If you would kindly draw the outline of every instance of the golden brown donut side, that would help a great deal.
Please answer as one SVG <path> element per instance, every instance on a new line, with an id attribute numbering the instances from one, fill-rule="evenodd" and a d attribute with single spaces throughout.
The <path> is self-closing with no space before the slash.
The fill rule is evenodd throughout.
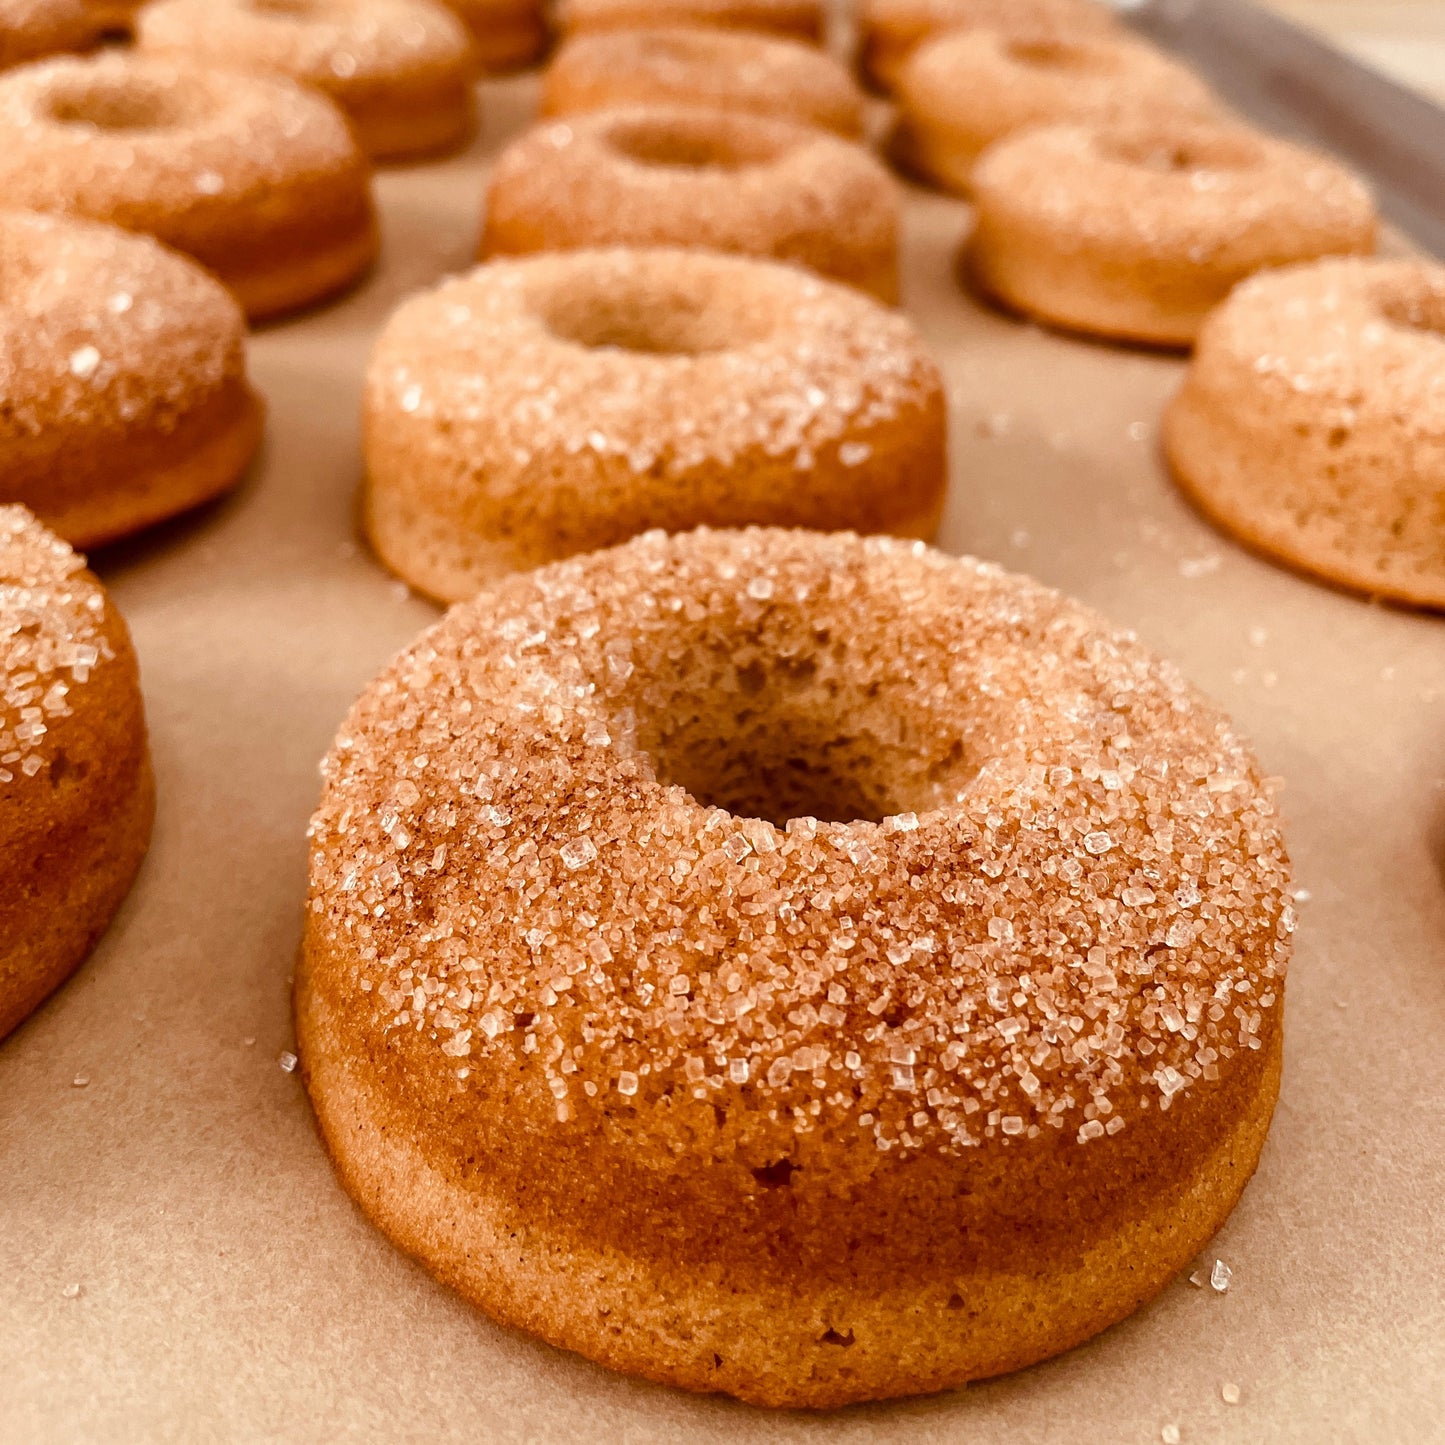
<path id="1" fill-rule="evenodd" d="M 94 667 L 81 682 L 71 670 L 45 670 L 37 684 L 16 685 L 6 647 L 14 645 L 13 626 L 35 627 L 29 613 L 9 615 L 13 597 L 0 606 L 0 660 L 6 660 L 6 675 L 0 677 L 0 702 L 18 701 L 18 708 L 0 706 L 0 874 L 7 882 L 0 894 L 0 1038 L 22 1021 L 80 965 L 108 925 L 128 891 L 146 851 L 152 824 L 154 792 L 136 662 L 125 625 L 90 573 L 71 572 L 64 584 L 71 592 L 104 599 L 100 612 L 85 611 L 87 644 L 97 652 Z M 14 579 L 9 529 L 20 508 L 0 508 L 0 579 Z M 44 736 L 29 743 L 16 740 L 30 710 L 39 707 L 44 719 Z M 69 696 L 61 705 L 46 708 L 34 694 L 50 694 L 56 683 L 69 683 Z M 45 533 L 29 521 L 27 544 Z"/>
<path id="2" fill-rule="evenodd" d="M 90 0 L 0 0 L 0 70 L 39 60 L 54 54 L 87 50 L 96 43 L 105 27 L 101 17 L 95 13 Z"/>
<path id="3" fill-rule="evenodd" d="M 562 0 L 558 17 L 559 29 L 566 34 L 678 24 L 757 32 L 814 44 L 821 42 L 826 27 L 820 0 Z"/>
<path id="4" fill-rule="evenodd" d="M 501 73 L 531 65 L 545 55 L 550 39 L 550 30 L 543 7 L 538 0 L 443 0 L 448 7 L 461 17 L 471 30 L 477 61 L 487 73 Z"/>

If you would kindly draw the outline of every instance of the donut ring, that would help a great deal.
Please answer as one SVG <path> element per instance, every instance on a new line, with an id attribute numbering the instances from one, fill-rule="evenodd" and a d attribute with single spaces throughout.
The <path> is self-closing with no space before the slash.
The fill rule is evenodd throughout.
<path id="1" fill-rule="evenodd" d="M 908 171 L 945 189 L 968 196 L 973 165 L 986 147 L 1013 133 L 1042 125 L 1069 122 L 1093 123 L 1153 119 L 1207 121 L 1221 118 L 1221 105 L 1190 72 L 1147 43 L 1122 37 L 1081 37 L 1070 40 L 1010 35 L 999 31 L 976 29 L 944 34 L 917 47 L 903 68 L 896 86 L 901 118 L 893 142 L 894 155 Z"/>
<path id="2" fill-rule="evenodd" d="M 1288 866 L 1271 801 L 1248 750 L 1175 672 L 1093 614 L 1028 580 L 890 539 L 810 532 L 701 533 L 636 541 L 507 579 L 427 632 L 362 693 L 326 762 L 323 800 L 311 826 L 311 893 L 296 1001 L 301 1060 L 323 1135 L 347 1189 L 398 1246 L 497 1318 L 631 1374 L 771 1405 L 824 1406 L 943 1388 L 1023 1366 L 1081 1342 L 1157 1292 L 1219 1228 L 1256 1165 L 1277 1091 L 1289 933 Z"/>
<path id="3" fill-rule="evenodd" d="M 324 97 L 285 79 L 190 67 L 125 52 L 110 52 L 91 59 L 59 58 L 0 76 L 0 191 L 11 206 L 102 220 L 154 235 L 205 264 L 232 290 L 253 321 L 308 306 L 352 285 L 370 267 L 378 247 L 368 167 L 341 112 Z"/>
<path id="4" fill-rule="evenodd" d="M 485 72 L 503 72 L 530 65 L 545 53 L 549 40 L 549 29 L 540 0 L 443 0 L 469 27 L 473 38 L 474 55 Z"/>
<path id="5" fill-rule="evenodd" d="M 104 28 L 86 0 L 0 0 L 0 70 L 60 53 L 85 50 L 96 43 Z"/>
<path id="6" fill-rule="evenodd" d="M 1369 253 L 1375 246 L 1376 217 L 1369 191 L 1353 173 L 1319 153 L 1237 126 L 1150 123 L 1045 128 L 1012 136 L 986 151 L 972 172 L 977 224 L 964 258 L 978 288 L 1010 308 L 1063 329 L 1147 344 L 1185 347 L 1192 343 L 1205 316 L 1241 279 L 1269 267 L 1331 254 Z"/>
<path id="7" fill-rule="evenodd" d="M 0 1039 L 10 1032 L 77 968 L 105 930 L 130 887 L 148 846 L 154 805 L 152 777 L 135 659 L 124 623 L 83 561 L 20 506 L 0 506 L 0 877 Z"/>
<path id="8" fill-rule="evenodd" d="M 596 31 L 636 29 L 681 25 L 763 33 L 812 44 L 822 43 L 826 29 L 821 0 L 561 0 L 559 18 L 561 31 L 567 36 Z"/>
<path id="9" fill-rule="evenodd" d="M 5 405 L 0 414 L 0 503 L 22 502 L 75 546 L 92 547 L 136 531 L 226 492 L 240 480 L 260 444 L 263 411 L 245 376 L 245 320 L 230 294 L 199 267 L 150 239 L 108 227 L 27 213 L 0 213 L 0 375 L 5 376 Z"/>
<path id="10" fill-rule="evenodd" d="M 102 36 L 124 39 L 131 36 L 136 15 L 148 0 L 81 0 L 97 33 Z"/>
<path id="11" fill-rule="evenodd" d="M 1372 596 L 1445 611 L 1445 267 L 1412 260 L 1338 260 L 1264 274 L 1243 285 L 1207 320 L 1182 388 L 1166 411 L 1163 437 L 1167 458 L 1184 491 L 1212 521 L 1253 548 L 1313 575 Z"/>
<path id="12" fill-rule="evenodd" d="M 136 40 L 141 51 L 162 58 L 280 74 L 323 91 L 348 115 L 363 149 L 376 160 L 396 160 L 448 153 L 464 145 L 474 126 L 472 87 L 475 67 L 469 34 L 459 18 L 431 0 L 203 0 L 153 0 L 139 15 Z"/>
<path id="13" fill-rule="evenodd" d="M 460 600 L 505 573 L 624 540 L 646 529 L 767 523 L 933 536 L 946 490 L 946 405 L 941 379 L 911 323 L 850 290 L 772 263 L 700 252 L 644 250 L 566 253 L 491 264 L 405 304 L 391 319 L 372 356 L 364 406 L 367 530 L 382 561 L 419 589 L 444 601 Z"/>
<path id="14" fill-rule="evenodd" d="M 905 64 L 917 46 L 944 33 L 982 28 L 1035 38 L 1046 37 L 1068 40 L 1117 34 L 1121 30 L 1111 11 L 1097 0 L 862 0 L 859 17 L 859 68 L 865 80 L 876 89 L 890 94 L 896 87 Z"/>
<path id="15" fill-rule="evenodd" d="M 676 27 L 583 34 L 563 45 L 543 76 L 542 114 L 552 116 L 645 104 L 745 111 L 823 127 L 855 140 L 863 135 L 864 101 L 844 67 L 815 47 L 751 34 Z"/>
<path id="16" fill-rule="evenodd" d="M 864 149 L 809 126 L 743 113 L 675 107 L 639 107 L 587 114 L 536 127 L 502 152 L 491 173 L 480 257 L 606 246 L 686 245 L 792 261 L 891 303 L 897 300 L 897 188 L 886 170 Z"/>

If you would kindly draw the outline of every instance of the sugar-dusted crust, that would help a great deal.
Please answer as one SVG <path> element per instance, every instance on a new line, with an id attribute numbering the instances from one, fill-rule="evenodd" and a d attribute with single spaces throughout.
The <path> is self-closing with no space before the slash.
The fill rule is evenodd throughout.
<path id="1" fill-rule="evenodd" d="M 1268 789 L 1229 724 L 1132 638 L 1036 583 L 891 539 L 751 530 L 655 536 L 505 580 L 428 631 L 369 687 L 338 734 L 312 836 L 311 893 L 296 1001 L 301 1053 L 324 1135 L 350 1191 L 400 1244 L 497 1316 L 624 1370 L 772 1404 L 821 1405 L 937 1388 L 1042 1359 L 1121 1317 L 1163 1284 L 1222 1221 L 1255 1165 L 1277 1087 L 1284 976 L 1293 924 L 1286 859 Z"/>
<path id="2" fill-rule="evenodd" d="M 231 288 L 252 320 L 309 305 L 359 279 L 374 258 L 377 243 L 368 165 L 343 114 L 323 95 L 286 79 L 184 65 L 128 52 L 111 52 L 92 59 L 60 58 L 0 76 L 0 188 L 8 205 L 105 221 L 153 235 L 198 259 Z"/>
<path id="3" fill-rule="evenodd" d="M 1240 280 L 1267 268 L 1328 255 L 1369 253 L 1376 246 L 1377 218 L 1368 188 L 1350 170 L 1317 152 L 1235 125 L 1163 120 L 1053 126 L 1017 134 L 992 147 L 972 170 L 977 220 L 964 257 L 968 274 L 982 291 L 1011 308 L 1062 328 L 1153 345 L 1184 346 L 1192 343 L 1205 316 Z"/>
<path id="4" fill-rule="evenodd" d="M 676 249 L 561 253 L 492 263 L 403 305 L 379 338 L 370 364 L 364 409 L 367 529 L 383 561 L 423 591 L 451 602 L 469 596 L 504 573 L 617 542 L 653 527 L 771 523 L 932 537 L 946 488 L 946 404 L 941 377 L 910 322 L 851 290 L 773 263 Z"/>
<path id="5" fill-rule="evenodd" d="M 123 622 L 82 560 L 18 506 L 0 507 L 0 878 L 0 1038 L 16 1026 L 78 967 L 108 924 L 130 886 L 148 845 L 153 808 L 153 788 L 135 657 Z"/>
<path id="6" fill-rule="evenodd" d="M 1332 260 L 1270 273 L 1243 285 L 1207 320 L 1183 386 L 1166 411 L 1163 439 L 1170 465 L 1181 486 L 1207 516 L 1249 545 L 1306 572 L 1368 595 L 1445 610 L 1445 267 L 1416 260 Z"/>
<path id="7" fill-rule="evenodd" d="M 259 445 L 263 411 L 246 378 L 244 315 L 227 290 L 192 262 L 148 238 L 107 226 L 32 213 L 0 212 L 0 380 L 7 403 L 0 418 L 0 504 L 21 502 L 70 543 L 83 548 L 118 538 L 219 495 L 238 483 Z"/>
<path id="8" fill-rule="evenodd" d="M 475 67 L 471 38 L 462 21 L 429 0 L 312 0 L 303 7 L 267 9 L 245 0 L 153 0 L 138 15 L 137 44 L 143 53 L 174 60 L 276 73 L 322 90 L 346 113 L 366 154 L 378 160 L 398 160 L 451 152 L 465 143 L 474 126 L 472 83 Z"/>
<path id="9" fill-rule="evenodd" d="M 674 25 L 640 29 L 584 33 L 563 44 L 544 74 L 542 112 L 554 116 L 631 105 L 684 105 L 744 111 L 817 125 L 854 139 L 863 134 L 864 99 L 845 67 L 816 47 L 759 34 Z"/>
<path id="10" fill-rule="evenodd" d="M 865 149 L 810 126 L 747 113 L 656 105 L 579 115 L 535 127 L 501 153 L 490 177 L 481 252 L 483 257 L 603 246 L 690 245 L 797 262 L 891 303 L 897 299 L 898 196 L 892 177 Z"/>

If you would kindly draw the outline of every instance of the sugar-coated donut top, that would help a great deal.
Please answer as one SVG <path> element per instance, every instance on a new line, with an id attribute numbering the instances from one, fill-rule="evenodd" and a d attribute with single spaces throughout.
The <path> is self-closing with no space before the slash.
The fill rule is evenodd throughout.
<path id="1" fill-rule="evenodd" d="M 20 506 L 0 506 L 0 788 L 33 776 L 45 766 L 47 725 L 69 715 L 72 690 L 87 683 L 93 670 L 114 655 L 105 625 L 106 609 L 103 589 L 85 569 L 85 561 Z"/>
<path id="2" fill-rule="evenodd" d="M 1004 138 L 981 155 L 972 176 L 979 203 L 1029 215 L 1069 236 L 1071 244 L 1158 248 L 1165 257 L 1182 252 L 1191 263 L 1227 263 L 1264 254 L 1290 260 L 1325 241 L 1325 249 L 1355 250 L 1373 247 L 1376 215 L 1369 189 L 1354 172 L 1323 154 L 1237 125 L 1166 118 L 1041 127 Z"/>
<path id="3" fill-rule="evenodd" d="M 1247 748 L 1173 669 L 1081 607 L 1022 577 L 890 539 L 754 530 L 645 537 L 506 580 L 450 613 L 387 668 L 357 702 L 324 766 L 325 794 L 312 823 L 312 928 L 354 1038 L 416 1107 L 505 1081 L 511 1106 L 542 1127 L 595 1129 L 660 1162 L 682 1151 L 768 1160 L 808 1133 L 856 1150 L 951 1153 L 988 1140 L 1022 1145 L 1042 1135 L 1085 1144 L 1222 1077 L 1254 1050 L 1279 1005 L 1292 928 L 1287 862 L 1271 802 Z"/>
<path id="4" fill-rule="evenodd" d="M 899 80 L 899 96 L 908 111 L 945 122 L 956 112 L 971 128 L 981 104 L 994 103 L 1017 124 L 1088 118 L 1095 121 L 1171 114 L 1210 118 L 1219 114 L 1222 106 L 1192 73 L 1149 44 L 1120 35 L 1086 33 L 1064 39 L 1044 33 L 1034 36 L 981 28 L 946 33 L 921 45 L 911 56 Z"/>
<path id="5" fill-rule="evenodd" d="M 908 39 L 940 32 L 980 27 L 1009 32 L 1076 34 L 1115 30 L 1118 24 L 1108 6 L 1095 0 L 862 0 L 861 20 L 864 27 Z"/>
<path id="6" fill-rule="evenodd" d="M 245 373 L 245 320 L 231 294 L 200 267 L 150 238 L 99 224 L 24 212 L 0 212 L 0 391 L 6 402 L 0 417 L 0 447 L 40 439 L 62 427 L 113 428 L 118 431 L 181 410 Z"/>
<path id="7" fill-rule="evenodd" d="M 346 118 L 328 98 L 289 79 L 184 65 L 119 50 L 86 59 L 63 56 L 0 76 L 0 191 L 7 205 L 125 220 L 131 211 L 148 218 L 158 206 L 196 212 L 241 197 L 264 198 L 272 188 L 309 173 L 332 174 L 338 162 L 358 155 Z"/>
<path id="8" fill-rule="evenodd" d="M 86 0 L 0 0 L 0 69 L 59 52 L 81 49 L 93 43 L 98 37 L 98 26 Z"/>
<path id="9" fill-rule="evenodd" d="M 813 46 L 763 35 L 683 26 L 664 26 L 646 29 L 590 32 L 570 39 L 558 52 L 544 76 L 543 109 L 549 115 L 621 105 L 646 104 L 718 106 L 809 121 L 852 136 L 862 132 L 863 97 L 840 64 Z"/>
<path id="10" fill-rule="evenodd" d="M 615 235 L 631 244 L 676 242 L 677 217 L 685 215 L 699 237 L 718 249 L 767 250 L 782 237 L 824 233 L 841 255 L 869 251 L 878 244 L 880 198 L 891 210 L 896 204 L 890 176 L 864 148 L 815 128 L 772 117 L 700 108 L 637 106 L 584 114 L 536 126 L 502 152 L 491 173 L 491 195 L 505 192 L 510 205 L 544 233 L 567 234 L 580 217 L 604 216 Z M 662 217 L 668 234 L 652 236 L 653 218 Z"/>
<path id="11" fill-rule="evenodd" d="M 216 63 L 270 68 L 327 88 L 356 87 L 385 82 L 399 70 L 408 74 L 454 68 L 469 55 L 471 40 L 461 20 L 435 0 L 153 0 L 139 13 L 138 42 L 153 52 L 207 57 Z"/>
<path id="12" fill-rule="evenodd" d="M 749 18 L 771 30 L 822 28 L 820 0 L 561 0 L 557 16 L 563 31 L 633 27 L 640 24 L 744 25 Z"/>
<path id="13" fill-rule="evenodd" d="M 780 263 L 658 247 L 558 253 L 489 264 L 407 302 L 395 313 L 376 345 L 367 380 L 371 403 L 414 422 L 419 438 L 440 425 L 463 446 L 493 493 L 525 483 L 535 459 L 589 452 L 624 456 L 635 471 L 694 469 L 709 459 L 728 465 L 753 453 L 804 460 L 853 431 L 922 405 L 941 382 L 910 321 L 850 289 Z"/>

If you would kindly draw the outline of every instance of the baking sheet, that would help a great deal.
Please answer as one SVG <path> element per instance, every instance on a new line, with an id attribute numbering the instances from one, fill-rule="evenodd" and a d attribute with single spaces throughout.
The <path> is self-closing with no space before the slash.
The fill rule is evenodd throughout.
<path id="1" fill-rule="evenodd" d="M 0 1049 L 0 1439 L 8 1441 L 792 1441 L 1150 1442 L 1170 1423 L 1189 1441 L 1438 1441 L 1445 1390 L 1445 1087 L 1445 620 L 1372 606 L 1272 568 L 1211 532 L 1169 488 L 1156 457 L 1159 405 L 1180 379 L 1179 361 L 1061 338 L 982 310 L 957 290 L 950 271 L 968 211 L 956 201 L 909 192 L 904 297 L 948 373 L 954 476 L 941 542 L 1032 573 L 1136 629 L 1228 708 L 1287 785 L 1283 798 L 1302 900 L 1282 1101 L 1259 1174 L 1211 1250 L 1234 1269 L 1227 1295 L 1176 1281 L 1135 1317 L 1062 1359 L 960 1393 L 821 1416 L 778 1415 L 631 1381 L 490 1324 L 397 1254 L 346 1200 L 325 1161 L 299 1079 L 277 1065 L 291 1043 L 288 990 L 305 886 L 304 826 L 318 794 L 317 763 L 353 696 L 436 612 L 385 576 L 354 538 L 358 394 L 370 338 L 397 300 L 470 260 L 487 156 L 531 114 L 534 78 L 488 84 L 484 135 L 468 157 L 380 177 L 386 259 L 366 288 L 338 307 L 256 336 L 252 368 L 271 405 L 267 451 L 251 482 L 232 499 L 96 559 L 131 625 L 143 666 L 161 800 L 153 848 L 130 900 L 82 973 Z"/>

